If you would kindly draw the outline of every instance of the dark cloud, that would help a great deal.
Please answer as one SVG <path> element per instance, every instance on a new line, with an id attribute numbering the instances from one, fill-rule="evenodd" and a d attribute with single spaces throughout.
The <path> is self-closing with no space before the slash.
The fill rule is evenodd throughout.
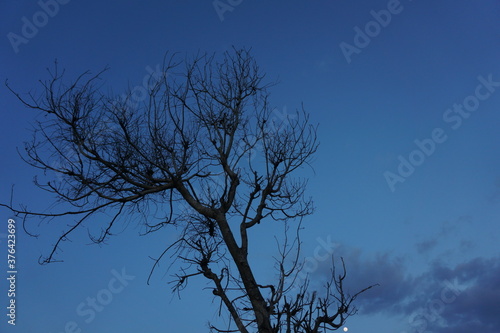
<path id="1" fill-rule="evenodd" d="M 345 259 L 347 270 L 346 286 L 352 293 L 376 283 L 381 284 L 358 297 L 356 304 L 362 315 L 383 314 L 400 317 L 407 326 L 406 333 L 461 333 L 479 331 L 483 333 L 500 333 L 500 257 L 488 258 L 477 258 L 452 266 L 439 261 L 432 263 L 427 271 L 417 276 L 408 275 L 409 261 L 386 254 L 375 255 L 371 258 L 363 257 L 359 251 L 341 248 L 339 252 Z M 327 274 L 325 270 L 317 274 Z"/>
<path id="2" fill-rule="evenodd" d="M 446 321 L 446 325 L 437 328 L 435 332 L 442 333 L 459 333 L 472 332 L 480 329 L 480 333 L 496 333 L 500 332 L 500 257 L 488 259 L 478 258 L 457 266 L 453 269 L 447 272 L 448 276 L 456 279 L 459 285 L 463 286 L 461 292 L 454 301 L 446 305 L 440 314 Z"/>
<path id="3" fill-rule="evenodd" d="M 353 294 L 371 285 L 378 284 L 376 287 L 369 290 L 358 298 L 357 307 L 361 309 L 363 313 L 367 314 L 380 312 L 399 313 L 402 311 L 402 302 L 413 289 L 414 279 L 406 274 L 407 270 L 402 257 L 395 257 L 388 254 L 377 254 L 373 258 L 367 259 L 362 257 L 362 253 L 358 250 L 353 250 L 342 247 L 336 248 L 336 256 L 340 256 L 344 258 L 346 266 L 347 274 L 345 282 L 345 289 Z M 329 267 L 324 266 L 316 273 L 324 276 L 314 280 L 321 281 L 325 281 L 325 275 L 329 274 Z M 340 265 L 338 259 L 336 266 Z"/>

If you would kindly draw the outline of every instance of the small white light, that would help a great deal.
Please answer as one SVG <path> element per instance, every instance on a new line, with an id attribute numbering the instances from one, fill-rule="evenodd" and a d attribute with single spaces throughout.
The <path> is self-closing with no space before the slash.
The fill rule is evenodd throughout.
<path id="1" fill-rule="evenodd" d="M 346 328 L 345 326 L 343 329 L 344 332 L 347 332 L 348 330 L 347 326 Z"/>

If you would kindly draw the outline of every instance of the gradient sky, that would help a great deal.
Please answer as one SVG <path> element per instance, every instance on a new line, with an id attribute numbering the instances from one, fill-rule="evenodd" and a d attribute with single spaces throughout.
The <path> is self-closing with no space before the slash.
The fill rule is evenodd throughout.
<path id="1" fill-rule="evenodd" d="M 211 1 L 77 1 L 59 0 L 59 8 L 47 7 L 51 15 L 43 15 L 43 1 L 1 1 L 0 77 L 21 93 L 40 91 L 36 81 L 47 78 L 46 68 L 52 66 L 55 58 L 71 77 L 88 69 L 95 72 L 109 65 L 104 87 L 117 93 L 128 87 L 140 86 L 148 70 L 160 64 L 166 51 L 194 54 L 199 51 L 221 52 L 231 47 L 249 47 L 269 80 L 281 82 L 270 91 L 278 116 L 292 112 L 303 103 L 313 123 L 319 123 L 318 133 L 321 145 L 311 169 L 300 171 L 310 179 L 307 192 L 315 198 L 316 212 L 304 221 L 302 258 L 310 258 L 307 271 L 318 286 L 330 270 L 330 262 L 313 259 L 321 244 L 330 243 L 336 257 L 345 257 L 352 290 L 376 283 L 381 285 L 359 297 L 359 313 L 346 323 L 352 333 L 402 333 L 424 332 L 444 333 L 500 333 L 500 225 L 500 64 L 500 4 L 497 0 L 471 1 L 460 0 L 280 1 L 220 0 L 232 10 L 218 13 Z M 155 258 L 176 235 L 168 228 L 141 238 L 138 220 L 125 221 L 129 226 L 103 246 L 90 245 L 86 230 L 81 230 L 64 243 L 59 258 L 65 262 L 41 266 L 36 263 L 40 255 L 47 254 L 58 235 L 71 220 L 61 219 L 39 225 L 34 218 L 30 226 L 42 235 L 37 239 L 26 236 L 18 224 L 18 317 L 15 329 L 6 323 L 7 279 L 0 279 L 0 332 L 72 332 L 76 326 L 83 332 L 207 332 L 207 321 L 217 321 L 218 304 L 202 279 L 192 282 L 179 298 L 171 293 L 166 262 L 155 273 L 149 286 L 145 283 Z M 37 114 L 24 108 L 4 86 L 0 90 L 1 142 L 0 203 L 9 202 L 11 186 L 15 184 L 14 203 L 44 210 L 52 208 L 53 199 L 31 183 L 37 171 L 23 163 L 15 150 L 31 138 L 29 129 Z M 258 276 L 273 277 L 268 263 L 275 250 L 271 239 L 268 247 L 263 238 L 252 254 Z M 8 210 L 1 209 L 0 248 L 5 258 Z M 90 312 L 85 299 L 112 295 L 100 312 Z M 35 19 L 39 26 L 34 32 L 22 27 Z M 1 259 L 2 276 L 6 276 L 5 259 Z M 271 225 L 261 233 L 280 230 Z M 417 166 L 407 170 L 410 158 Z"/>

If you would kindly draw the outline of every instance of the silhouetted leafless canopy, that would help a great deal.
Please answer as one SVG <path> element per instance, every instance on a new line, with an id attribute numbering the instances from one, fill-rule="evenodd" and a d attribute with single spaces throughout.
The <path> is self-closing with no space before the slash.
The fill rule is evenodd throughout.
<path id="1" fill-rule="evenodd" d="M 59 248 L 74 230 L 82 227 L 95 215 L 104 212 L 111 215 L 102 227 L 102 233 L 90 236 L 95 243 L 104 242 L 128 215 L 140 214 L 147 234 L 173 224 L 182 230 L 178 238 L 154 261 L 153 270 L 168 251 L 182 264 L 176 275 L 174 290 L 181 291 L 194 276 L 202 276 L 212 282 L 214 296 L 220 299 L 231 320 L 227 329 L 210 327 L 217 332 L 320 332 L 339 329 L 356 310 L 351 304 L 359 294 L 347 295 L 343 284 L 346 274 L 344 263 L 340 274 L 333 273 L 324 293 L 310 292 L 307 278 L 296 288 L 297 275 L 300 270 L 300 240 L 297 232 L 290 241 L 288 227 L 295 219 L 296 225 L 313 210 L 311 200 L 304 195 L 306 180 L 292 177 L 293 173 L 310 162 L 317 148 L 316 127 L 310 124 L 308 114 L 302 109 L 285 117 L 276 117 L 269 103 L 268 85 L 248 50 L 234 50 L 223 53 L 221 58 L 206 54 L 179 61 L 176 55 L 166 57 L 161 73 L 155 73 L 148 80 L 143 98 L 138 101 L 136 88 L 120 98 L 102 93 L 102 77 L 105 70 L 94 75 L 86 72 L 68 84 L 63 83 L 64 71 L 60 72 L 56 65 L 48 81 L 42 82 L 42 95 L 24 97 L 13 91 L 23 104 L 46 115 L 37 125 L 32 141 L 26 144 L 24 158 L 32 166 L 58 175 L 57 179 L 44 182 L 36 180 L 36 185 L 52 194 L 65 210 L 58 212 L 43 213 L 5 205 L 24 217 L 37 216 L 44 218 L 73 217 L 73 223 L 57 240 L 48 256 L 41 261 L 45 263 L 55 261 Z M 250 238 L 247 231 L 269 221 L 281 221 L 287 230 L 282 237 L 276 258 L 277 279 L 266 284 L 258 284 L 248 257 Z"/>

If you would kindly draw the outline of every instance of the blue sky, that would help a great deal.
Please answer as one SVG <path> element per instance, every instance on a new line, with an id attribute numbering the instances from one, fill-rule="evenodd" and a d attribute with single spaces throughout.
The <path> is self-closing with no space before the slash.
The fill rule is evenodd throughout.
<path id="1" fill-rule="evenodd" d="M 476 331 L 491 333 L 500 331 L 500 252 L 498 247 L 500 207 L 500 72 L 498 62 L 500 54 L 500 4 L 496 1 L 374 1 L 221 1 L 232 9 L 219 14 L 211 1 L 58 1 L 40 1 L 1 2 L 0 78 L 20 92 L 37 91 L 37 80 L 47 78 L 46 68 L 52 66 L 55 58 L 71 77 L 88 69 L 95 72 L 109 65 L 104 88 L 118 94 L 128 87 L 140 86 L 144 77 L 161 62 L 166 51 L 193 54 L 199 51 L 221 52 L 231 47 L 249 47 L 269 80 L 281 82 L 270 91 L 279 116 L 291 112 L 304 103 L 313 123 L 319 123 L 318 133 L 321 144 L 311 169 L 302 170 L 301 175 L 310 178 L 308 192 L 315 199 L 316 213 L 304 220 L 303 258 L 310 258 L 307 269 L 315 284 L 324 280 L 331 262 L 314 260 L 314 253 L 323 244 L 331 242 L 335 257 L 344 256 L 353 289 L 377 282 L 381 286 L 359 297 L 359 313 L 348 321 L 349 332 L 395 333 L 414 332 L 458 333 Z M 141 238 L 138 220 L 124 221 L 123 231 L 103 246 L 91 245 L 84 229 L 63 245 L 62 263 L 39 266 L 37 257 L 48 252 L 60 231 L 71 222 L 60 219 L 47 224 L 32 220 L 32 228 L 42 235 L 37 239 L 26 236 L 18 224 L 18 318 L 14 329 L 1 314 L 0 332 L 114 332 L 205 332 L 207 320 L 217 321 L 218 304 L 202 280 L 193 283 L 178 298 L 171 294 L 166 263 L 154 274 L 150 285 L 145 284 L 153 261 L 176 235 L 168 228 Z M 37 115 L 23 107 L 4 86 L 0 92 L 1 144 L 0 203 L 9 202 L 11 186 L 15 184 L 14 203 L 44 210 L 51 208 L 54 200 L 31 183 L 36 171 L 22 162 L 16 150 L 31 138 L 29 130 Z M 259 276 L 270 277 L 269 259 L 275 249 L 263 241 L 253 254 Z M 6 254 L 7 221 L 11 212 L 1 209 L 0 250 Z M 98 296 L 107 303 L 92 313 L 86 299 Z M 0 299 L 5 313 L 7 282 L 0 279 Z M 22 26 L 38 21 L 37 32 Z M 272 224 L 264 232 L 281 230 Z M 3 259 L 2 274 L 7 275 Z"/>

